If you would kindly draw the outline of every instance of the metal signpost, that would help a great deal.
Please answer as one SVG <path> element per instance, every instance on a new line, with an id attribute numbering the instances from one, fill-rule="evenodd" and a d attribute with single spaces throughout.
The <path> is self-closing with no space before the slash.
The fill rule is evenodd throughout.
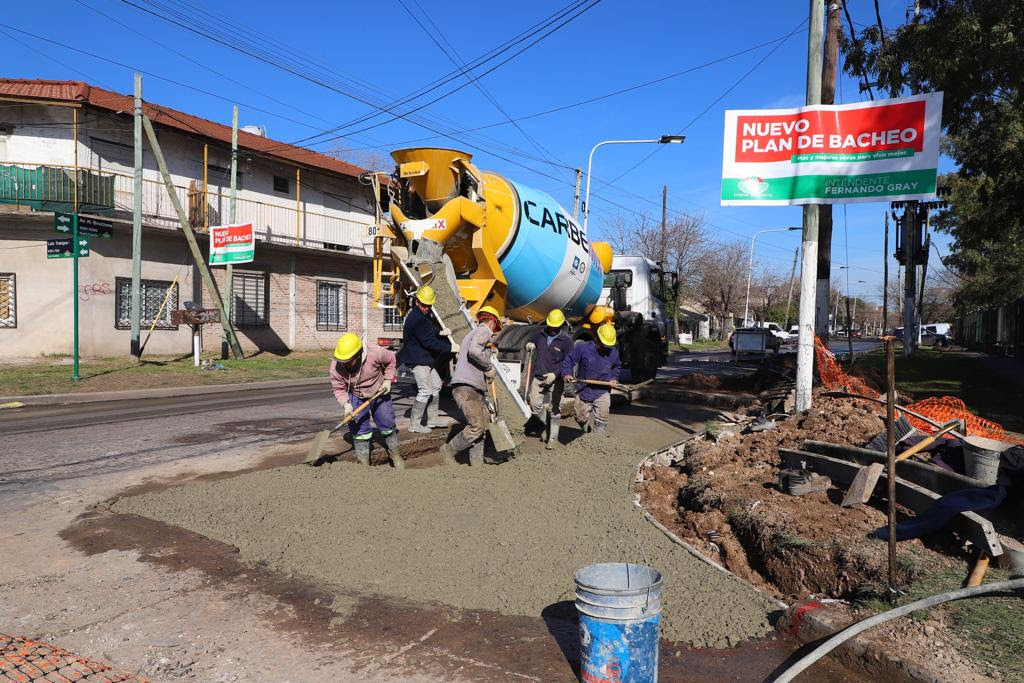
<path id="1" fill-rule="evenodd" d="M 78 291 L 79 269 L 78 264 L 79 258 L 87 257 L 91 254 L 90 243 L 90 235 L 86 234 L 80 235 L 79 227 L 80 219 L 77 213 L 70 214 L 57 212 L 55 216 L 54 225 L 56 231 L 65 233 L 70 232 L 72 238 L 60 238 L 47 240 L 47 259 L 73 258 L 73 287 L 72 291 L 73 309 L 73 368 L 72 381 L 78 381 L 79 377 L 79 300 Z M 112 229 L 112 224 L 105 221 L 92 221 L 90 230 L 97 229 L 96 223 L 103 224 Z"/>

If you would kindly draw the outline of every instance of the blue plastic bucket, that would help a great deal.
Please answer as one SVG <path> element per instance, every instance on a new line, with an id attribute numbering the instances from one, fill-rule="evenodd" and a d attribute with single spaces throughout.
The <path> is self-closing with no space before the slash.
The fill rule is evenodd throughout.
<path id="1" fill-rule="evenodd" d="M 588 566 L 575 572 L 576 604 L 580 620 L 581 656 L 581 678 L 584 683 L 656 683 L 658 676 L 658 660 L 661 602 L 661 574 L 648 566 L 628 563 L 603 563 Z"/>

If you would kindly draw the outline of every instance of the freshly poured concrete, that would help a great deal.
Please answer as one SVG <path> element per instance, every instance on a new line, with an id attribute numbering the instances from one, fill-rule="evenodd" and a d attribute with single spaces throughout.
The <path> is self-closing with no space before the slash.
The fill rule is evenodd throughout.
<path id="1" fill-rule="evenodd" d="M 528 452 L 502 465 L 435 467 L 397 471 L 383 465 L 368 468 L 344 461 L 315 468 L 301 465 L 261 471 L 216 481 L 196 483 L 119 500 L 114 511 L 138 514 L 183 527 L 238 547 L 243 559 L 312 578 L 333 587 L 515 615 L 540 616 L 545 607 L 573 599 L 573 571 L 594 562 L 624 561 L 648 563 L 663 573 L 663 637 L 701 647 L 726 647 L 770 632 L 767 614 L 776 606 L 767 596 L 691 557 L 657 530 L 632 505 L 629 490 L 637 463 L 647 454 L 622 441 L 590 435 L 552 452 Z"/>

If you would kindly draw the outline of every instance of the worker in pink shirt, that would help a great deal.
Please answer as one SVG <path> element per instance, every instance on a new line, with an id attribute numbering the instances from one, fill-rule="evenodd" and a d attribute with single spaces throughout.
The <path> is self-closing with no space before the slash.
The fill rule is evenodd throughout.
<path id="1" fill-rule="evenodd" d="M 380 391 L 382 395 L 372 398 L 368 407 L 350 420 L 349 427 L 352 436 L 356 459 L 360 464 L 369 465 L 371 441 L 374 424 L 384 438 L 386 447 L 394 468 L 404 469 L 405 464 L 399 452 L 395 413 L 390 391 L 393 382 L 397 376 L 397 364 L 395 354 L 389 350 L 376 346 L 365 350 L 360 338 L 351 332 L 339 337 L 330 370 L 333 393 L 344 410 L 344 416 L 348 417 L 361 405 Z"/>

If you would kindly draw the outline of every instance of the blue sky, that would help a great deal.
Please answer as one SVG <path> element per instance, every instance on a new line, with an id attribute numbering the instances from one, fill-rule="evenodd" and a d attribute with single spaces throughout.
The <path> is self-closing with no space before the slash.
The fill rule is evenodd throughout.
<path id="1" fill-rule="evenodd" d="M 479 165 L 550 193 L 571 207 L 573 167 L 585 167 L 590 148 L 599 140 L 645 138 L 684 131 L 685 145 L 606 146 L 595 154 L 591 230 L 599 238 L 602 226 L 618 208 L 603 199 L 660 218 L 661 185 L 668 184 L 670 212 L 704 213 L 716 241 L 745 240 L 758 229 L 801 224 L 799 207 L 725 207 L 719 206 L 724 109 L 801 106 L 804 99 L 807 1 L 662 3 L 655 0 L 605 0 L 479 81 L 502 110 L 471 84 L 416 113 L 426 127 L 401 119 L 319 146 L 388 150 L 439 131 L 461 131 L 553 109 L 683 71 L 765 43 L 770 44 L 653 85 L 566 110 L 505 125 L 416 143 L 468 148 Z M 471 4 L 441 0 L 382 0 L 375 2 L 228 3 L 221 0 L 174 2 L 172 6 L 189 17 L 212 22 L 254 50 L 269 50 L 332 87 L 314 84 L 165 22 L 121 0 L 55 0 L 43 3 L 10 3 L 1 22 L 151 73 L 143 78 L 146 99 L 229 124 L 232 100 L 240 105 L 242 124 L 264 124 L 272 138 L 293 142 L 375 111 L 338 90 L 372 102 L 391 102 L 451 72 L 454 66 L 431 38 L 469 62 L 567 5 L 569 0 Z M 131 92 L 133 71 L 0 26 L 6 44 L 3 76 L 84 80 L 122 92 Z M 833 263 L 850 263 L 851 293 L 877 297 L 882 277 L 882 202 L 834 207 Z M 759 236 L 755 260 L 788 275 L 800 232 Z M 882 0 L 883 20 L 888 28 L 904 22 L 905 2 Z M 856 82 L 840 74 L 837 102 L 861 100 Z M 863 24 L 874 21 L 873 5 L 866 2 L 850 2 L 854 21 Z M 419 105 L 467 82 L 460 76 L 414 101 Z M 394 118 L 380 114 L 346 133 Z M 948 237 L 936 236 L 940 252 L 947 253 Z M 132 4 L 153 8 L 146 0 L 131 0 Z M 424 24 L 419 27 L 403 4 Z"/>

